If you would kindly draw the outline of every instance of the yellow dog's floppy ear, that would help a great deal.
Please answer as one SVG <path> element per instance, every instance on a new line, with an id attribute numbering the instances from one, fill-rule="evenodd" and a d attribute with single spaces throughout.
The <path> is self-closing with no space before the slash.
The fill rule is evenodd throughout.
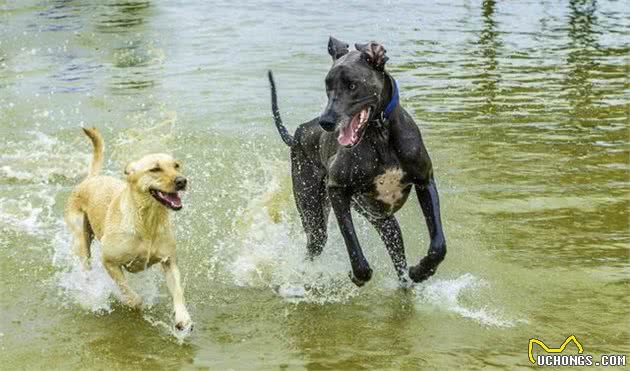
<path id="1" fill-rule="evenodd" d="M 136 170 L 136 164 L 133 162 L 131 162 L 127 164 L 124 169 L 124 174 L 129 177 L 130 176 L 134 174 Z"/>

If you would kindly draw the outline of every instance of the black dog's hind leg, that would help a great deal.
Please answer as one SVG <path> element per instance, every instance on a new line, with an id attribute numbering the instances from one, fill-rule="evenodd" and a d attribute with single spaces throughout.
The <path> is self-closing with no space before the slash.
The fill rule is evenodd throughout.
<path id="1" fill-rule="evenodd" d="M 297 208 L 300 215 L 305 233 L 307 237 L 307 252 L 310 259 L 320 255 L 327 241 L 327 222 L 330 209 L 324 182 L 324 173 L 308 160 L 299 147 L 293 147 L 291 153 L 293 190 Z"/>
<path id="2" fill-rule="evenodd" d="M 421 259 L 417 265 L 410 268 L 409 273 L 411 279 L 415 282 L 420 282 L 428 278 L 434 274 L 437 267 L 443 260 L 446 254 L 446 244 L 441 222 L 439 200 L 437 188 L 432 176 L 427 183 L 421 186 L 416 185 L 416 191 L 426 222 L 429 232 L 431 241 L 427 256 Z"/>
<path id="3" fill-rule="evenodd" d="M 362 252 L 354 227 L 352 219 L 350 206 L 351 200 L 351 196 L 345 189 L 337 187 L 328 187 L 328 192 L 331 204 L 337 219 L 340 230 L 345 242 L 348 252 L 352 268 L 352 273 L 350 277 L 357 286 L 361 286 L 366 282 L 370 280 L 372 275 L 372 270 Z"/>

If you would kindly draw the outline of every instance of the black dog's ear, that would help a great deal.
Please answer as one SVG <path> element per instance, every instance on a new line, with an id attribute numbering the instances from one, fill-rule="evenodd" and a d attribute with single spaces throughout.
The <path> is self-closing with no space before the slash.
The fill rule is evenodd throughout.
<path id="1" fill-rule="evenodd" d="M 383 45 L 374 41 L 372 41 L 366 44 L 355 44 L 355 48 L 362 53 L 362 55 L 367 63 L 377 70 L 383 72 L 385 64 L 389 59 L 386 55 L 386 51 Z"/>
<path id="2" fill-rule="evenodd" d="M 333 62 L 349 52 L 349 45 L 346 43 L 336 39 L 330 35 L 328 45 L 328 53 L 332 56 Z"/>

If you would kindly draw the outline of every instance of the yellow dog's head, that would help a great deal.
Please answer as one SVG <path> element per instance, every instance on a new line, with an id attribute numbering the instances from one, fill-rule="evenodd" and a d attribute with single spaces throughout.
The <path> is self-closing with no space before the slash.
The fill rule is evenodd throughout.
<path id="1" fill-rule="evenodd" d="M 173 210 L 180 210 L 183 206 L 178 192 L 186 189 L 187 179 L 181 174 L 181 164 L 171 156 L 166 154 L 150 154 L 136 161 L 129 163 L 125 168 L 126 179 L 133 191 L 151 195 L 157 201 L 164 206 Z"/>

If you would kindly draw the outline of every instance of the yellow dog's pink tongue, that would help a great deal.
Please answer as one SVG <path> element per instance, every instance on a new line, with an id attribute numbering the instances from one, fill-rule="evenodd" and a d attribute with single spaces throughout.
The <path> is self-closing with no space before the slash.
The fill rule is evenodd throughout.
<path id="1" fill-rule="evenodd" d="M 170 193 L 158 192 L 160 193 L 160 197 L 166 201 L 173 207 L 181 207 L 181 200 L 178 194 L 179 193 Z"/>
<path id="2" fill-rule="evenodd" d="M 355 144 L 358 138 L 354 130 L 358 126 L 359 120 L 359 116 L 357 113 L 352 119 L 349 123 L 342 127 L 340 131 L 337 139 L 340 144 L 346 146 Z"/>

